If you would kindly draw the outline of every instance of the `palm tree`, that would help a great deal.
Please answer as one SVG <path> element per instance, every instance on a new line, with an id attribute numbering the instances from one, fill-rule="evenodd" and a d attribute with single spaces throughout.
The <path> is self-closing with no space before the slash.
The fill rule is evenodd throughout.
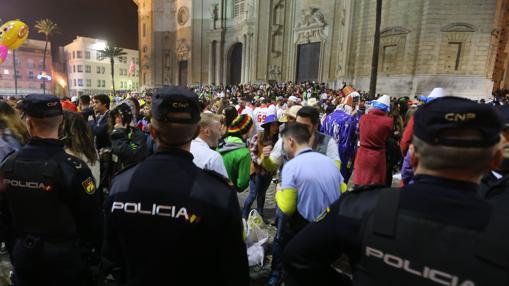
<path id="1" fill-rule="evenodd" d="M 49 37 L 58 32 L 58 25 L 50 20 L 51 19 L 42 19 L 37 21 L 36 22 L 35 27 L 38 33 L 43 34 L 44 34 L 45 38 L 45 46 L 43 58 L 43 64 L 42 71 L 45 72 L 46 66 L 46 58 L 47 50 L 49 39 Z M 43 92 L 45 95 L 46 89 L 46 77 L 43 77 Z"/>
<path id="2" fill-rule="evenodd" d="M 99 50 L 100 56 L 100 60 L 108 58 L 110 59 L 111 69 L 112 84 L 113 90 L 113 95 L 115 95 L 115 87 L 114 74 L 114 70 L 115 58 L 123 56 L 127 54 L 122 48 L 112 47 L 108 46 L 103 50 Z"/>

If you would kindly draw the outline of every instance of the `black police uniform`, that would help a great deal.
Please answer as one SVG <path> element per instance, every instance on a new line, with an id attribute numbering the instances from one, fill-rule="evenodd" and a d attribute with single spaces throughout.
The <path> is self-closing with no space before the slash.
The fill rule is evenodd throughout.
<path id="1" fill-rule="evenodd" d="M 222 177 L 194 166 L 192 154 L 179 148 L 162 149 L 135 166 L 127 169 L 114 177 L 111 190 L 105 206 L 106 218 L 106 237 L 103 257 L 116 269 L 116 277 L 128 285 L 249 285 L 249 279 L 246 250 L 242 235 L 242 227 L 239 207 L 236 193 Z M 199 110 L 197 97 L 185 88 L 170 87 L 161 89 L 153 98 L 153 115 L 157 120 L 196 124 L 199 119 Z M 167 117 L 173 111 L 192 113 L 192 119 L 171 119 Z"/>
<path id="2" fill-rule="evenodd" d="M 494 206 L 477 196 L 478 184 L 418 174 L 414 183 L 399 190 L 385 189 L 360 190 L 345 194 L 331 206 L 330 212 L 322 221 L 310 225 L 291 241 L 284 253 L 285 268 L 289 274 L 288 285 L 468 285 L 509 285 L 509 248 L 507 244 L 509 215 L 506 207 Z M 445 97 L 426 104 L 415 115 L 414 134 L 426 142 L 444 143 L 451 146 L 458 146 L 460 142 L 436 137 L 444 128 L 476 128 L 485 134 L 484 140 L 468 142 L 469 146 L 478 145 L 493 146 L 498 138 L 501 125 L 491 107 L 478 105 L 465 99 Z M 353 281 L 333 269 L 330 265 L 343 254 L 347 254 L 353 269 Z M 454 121 L 457 114 L 462 117 L 466 113 L 470 119 Z M 445 116 L 453 121 L 444 120 Z"/>
<path id="3" fill-rule="evenodd" d="M 486 174 L 482 180 L 480 190 L 479 192 L 480 196 L 492 202 L 503 201 L 509 201 L 509 170 L 497 170 L 495 171 L 491 171 Z M 509 105 L 504 105 L 500 106 L 495 106 L 503 120 L 504 128 L 505 133 L 509 128 Z M 504 158 L 504 160 L 509 160 L 509 158 Z"/>
<path id="4" fill-rule="evenodd" d="M 87 285 L 91 278 L 87 270 L 90 263 L 99 262 L 98 253 L 101 245 L 103 216 L 99 196 L 95 191 L 95 187 L 91 172 L 85 163 L 79 159 L 65 153 L 62 141 L 55 139 L 32 138 L 20 151 L 9 156 L 1 166 L 4 187 L 0 193 L 2 225 L 6 230 L 4 236 L 14 269 L 15 285 Z M 24 100 L 22 108 L 27 116 L 43 118 L 63 114 L 58 98 L 48 95 L 28 95 Z"/>

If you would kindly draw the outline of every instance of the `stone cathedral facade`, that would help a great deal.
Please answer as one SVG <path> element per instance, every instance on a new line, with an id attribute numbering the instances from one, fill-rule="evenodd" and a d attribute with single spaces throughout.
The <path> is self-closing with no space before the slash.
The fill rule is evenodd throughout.
<path id="1" fill-rule="evenodd" d="M 327 83 L 334 87 L 346 82 L 366 91 L 369 87 L 376 7 L 376 0 L 134 0 L 138 7 L 140 65 L 140 84 L 147 88 L 170 84 L 229 84 L 253 82 L 314 80 Z M 490 94 L 493 89 L 509 88 L 508 56 L 509 0 L 383 0 L 378 79 L 378 92 L 398 96 L 427 94 L 435 87 L 443 87 L 452 94 L 477 98 Z"/>

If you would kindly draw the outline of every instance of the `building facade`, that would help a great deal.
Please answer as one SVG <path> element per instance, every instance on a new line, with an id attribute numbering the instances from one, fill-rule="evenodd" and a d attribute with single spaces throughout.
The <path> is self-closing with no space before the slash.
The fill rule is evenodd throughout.
<path id="1" fill-rule="evenodd" d="M 64 47 L 64 56 L 65 58 L 68 82 L 69 96 L 77 96 L 85 94 L 95 94 L 104 93 L 108 94 L 112 92 L 112 87 L 111 66 L 109 58 L 105 59 L 101 57 L 100 50 L 104 50 L 108 45 L 107 41 L 78 36 L 74 41 Z M 139 55 L 138 50 L 122 49 L 127 54 L 115 59 L 114 72 L 115 90 L 119 92 L 138 90 L 139 86 Z"/>
<path id="2" fill-rule="evenodd" d="M 8 57 L 0 66 L 0 95 L 14 96 L 13 95 L 21 96 L 33 93 L 43 93 L 42 80 L 39 76 L 43 71 L 43 60 L 45 41 L 27 39 L 24 44 L 15 51 L 16 63 L 16 72 L 14 72 L 14 56 L 13 51 L 9 51 Z M 49 75 L 53 73 L 51 50 L 49 42 L 46 58 L 46 66 L 45 73 Z M 53 90 L 53 80 L 45 82 L 48 93 Z M 15 73 L 17 78 L 17 88 L 16 90 Z"/>
<path id="3" fill-rule="evenodd" d="M 376 0 L 148 0 L 133 0 L 138 6 L 139 19 L 140 79 L 142 87 L 155 87 L 167 84 L 232 83 L 312 80 L 326 82 L 335 87 L 347 82 L 362 90 L 368 90 L 371 67 L 375 24 Z M 429 93 L 434 87 L 443 87 L 452 94 L 476 98 L 491 94 L 491 90 L 509 85 L 507 50 L 508 0 L 383 0 L 377 92 L 398 96 L 412 96 Z"/>

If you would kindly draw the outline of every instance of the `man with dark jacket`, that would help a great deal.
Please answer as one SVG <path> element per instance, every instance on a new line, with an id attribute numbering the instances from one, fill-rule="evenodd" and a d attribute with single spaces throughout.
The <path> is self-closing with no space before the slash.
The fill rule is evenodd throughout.
<path id="1" fill-rule="evenodd" d="M 481 196 L 493 202 L 501 200 L 509 200 L 509 105 L 500 105 L 495 107 L 499 112 L 503 120 L 504 125 L 502 133 L 502 152 L 503 158 L 501 163 L 495 169 L 491 170 L 485 175 L 481 181 L 481 184 L 479 192 Z"/>
<path id="2" fill-rule="evenodd" d="M 112 175 L 130 165 L 140 162 L 148 156 L 148 152 L 145 134 L 138 128 L 132 126 L 133 115 L 132 110 L 126 103 L 122 103 L 114 108 L 110 113 L 111 126 L 113 124 L 113 129 L 110 136 L 113 167 Z"/>
<path id="3" fill-rule="evenodd" d="M 502 121 L 492 107 L 457 97 L 443 97 L 426 104 L 415 113 L 413 144 L 410 148 L 412 163 L 415 169 L 415 182 L 399 190 L 387 190 L 374 189 L 348 192 L 332 205 L 326 217 L 319 222 L 308 225 L 290 243 L 285 250 L 284 259 L 285 267 L 288 272 L 287 285 L 352 285 L 402 285 L 508 285 L 507 267 L 509 258 L 509 248 L 506 242 L 509 235 L 509 213 L 506 206 L 492 205 L 477 196 L 480 181 L 485 171 L 499 163 L 501 156 L 499 144 Z M 343 254 L 349 257 L 353 273 L 353 282 L 330 265 Z"/>
<path id="4" fill-rule="evenodd" d="M 95 114 L 95 120 L 88 121 L 95 139 L 96 149 L 99 151 L 104 148 L 108 148 L 110 145 L 108 130 L 109 126 L 108 125 L 109 120 L 108 120 L 110 104 L 110 100 L 108 96 L 104 94 L 98 94 L 93 97 L 93 107 Z"/>
<path id="5" fill-rule="evenodd" d="M 110 194 L 106 202 L 106 233 L 103 257 L 106 264 L 112 265 L 122 285 L 216 285 L 245 286 L 249 285 L 249 276 L 246 249 L 242 236 L 242 226 L 239 207 L 236 193 L 221 176 L 211 171 L 203 170 L 194 165 L 192 156 L 189 151 L 191 142 L 199 133 L 200 108 L 198 98 L 195 94 L 183 87 L 163 87 L 153 97 L 152 110 L 153 116 L 150 127 L 150 131 L 158 146 L 157 152 L 138 164 L 126 169 L 114 178 Z"/>
<path id="6" fill-rule="evenodd" d="M 61 105 L 58 99 L 51 95 L 31 94 L 24 99 L 21 107 L 26 117 L 28 129 L 32 139 L 21 150 L 8 157 L 1 167 L 4 188 L 0 193 L 1 208 L 0 219 L 6 230 L 2 232 L 9 252 L 14 271 L 14 284 L 19 286 L 28 285 L 90 285 L 91 278 L 87 270 L 87 264 L 98 264 L 102 238 L 102 226 L 103 218 L 100 199 L 90 170 L 83 161 L 66 153 L 63 144 L 58 138 L 58 131 L 63 119 Z"/>

